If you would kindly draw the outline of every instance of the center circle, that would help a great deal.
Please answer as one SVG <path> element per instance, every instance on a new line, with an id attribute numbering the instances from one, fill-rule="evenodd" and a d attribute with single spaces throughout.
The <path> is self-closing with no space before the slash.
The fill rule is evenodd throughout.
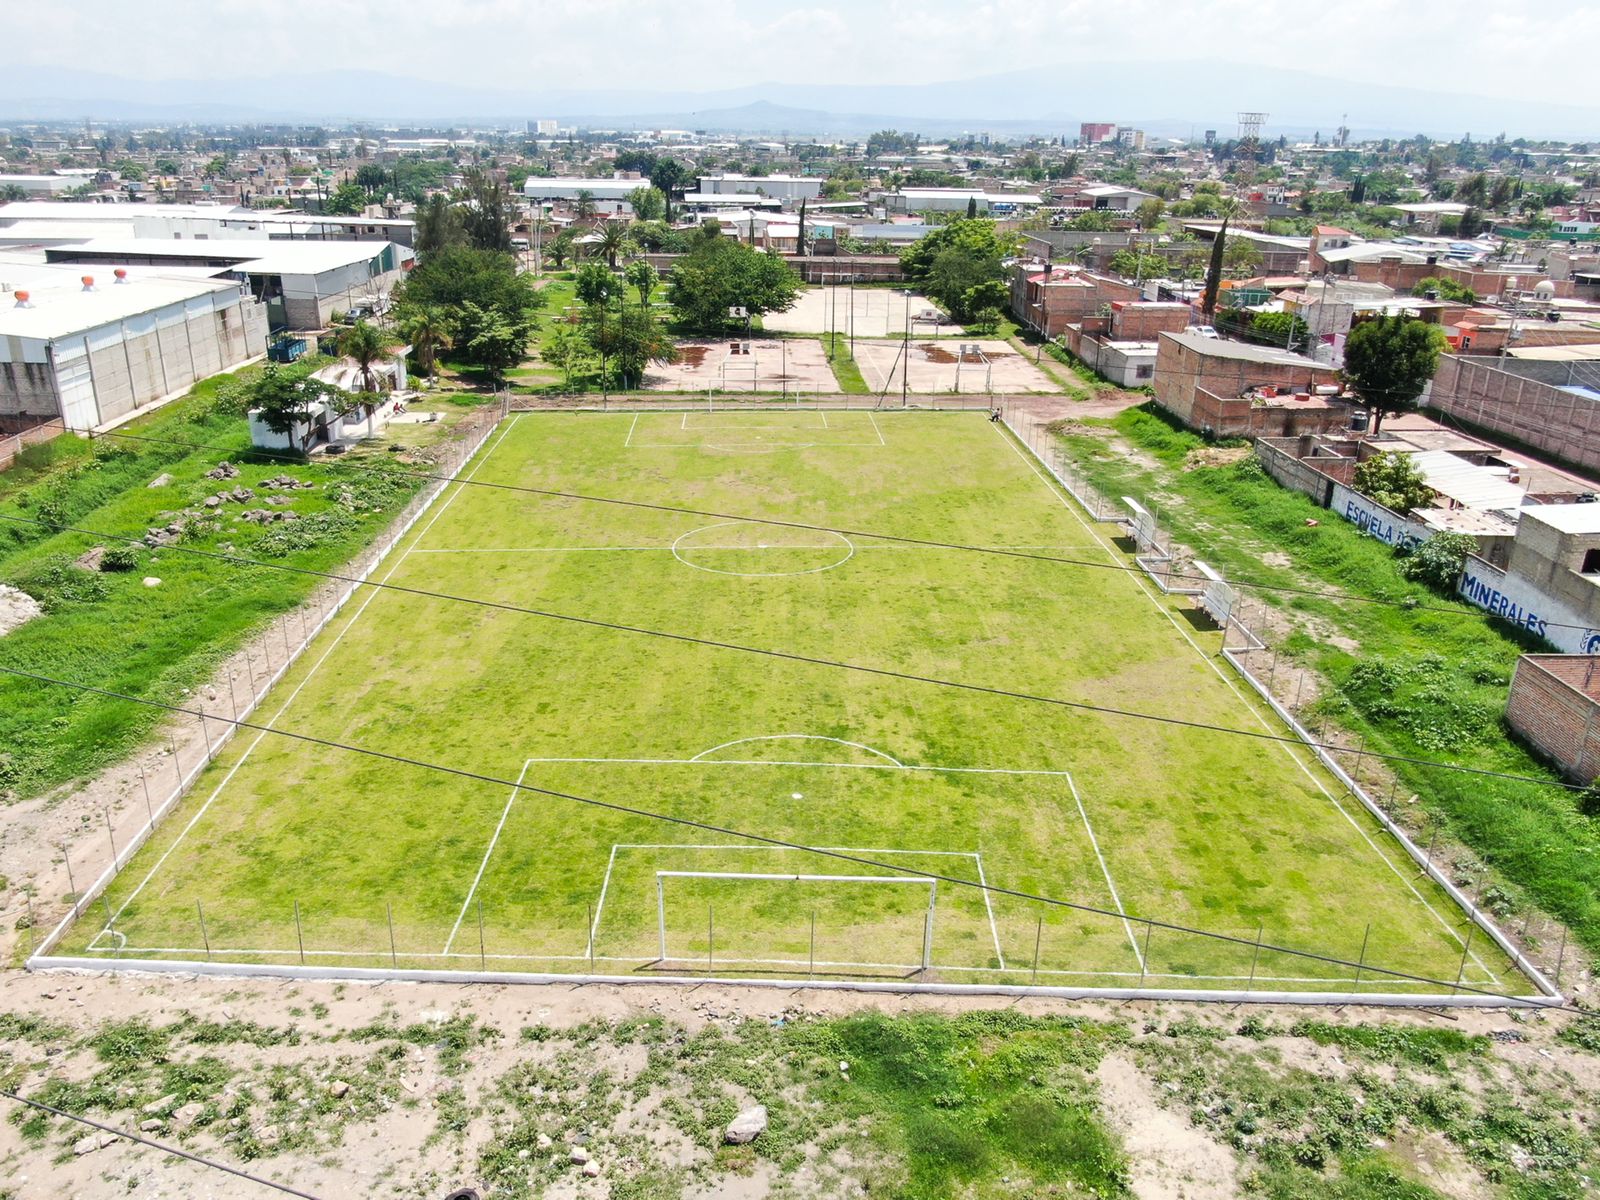
<path id="1" fill-rule="evenodd" d="M 680 535 L 670 546 L 674 557 L 685 566 L 711 573 L 754 578 L 806 575 L 832 569 L 851 559 L 856 546 L 842 534 L 826 530 L 798 529 L 737 520 L 706 525 Z"/>

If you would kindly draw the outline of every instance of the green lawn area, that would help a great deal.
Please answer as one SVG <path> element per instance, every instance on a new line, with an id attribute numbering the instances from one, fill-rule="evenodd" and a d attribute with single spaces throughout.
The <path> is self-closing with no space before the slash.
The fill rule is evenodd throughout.
<path id="1" fill-rule="evenodd" d="M 113 532 L 130 541 L 211 495 L 288 473 L 318 484 L 289 494 L 298 521 L 268 528 L 238 520 L 244 509 L 263 506 L 266 490 L 249 502 L 224 504 L 216 521 L 196 527 L 186 544 L 214 551 L 228 545 L 239 553 L 317 569 L 335 568 L 376 537 L 419 485 L 411 477 L 349 474 L 347 497 L 328 487 L 327 469 L 251 454 L 247 422 L 215 405 L 227 375 L 200 383 L 189 396 L 124 427 L 119 433 L 211 447 L 203 449 L 106 436 L 92 443 L 68 435 L 30 451 L 20 474 L 0 473 L 0 516 Z M 317 581 L 277 571 L 243 568 L 166 549 L 141 548 L 132 569 L 111 574 L 71 565 L 94 546 L 116 546 L 124 542 L 0 520 L 0 581 L 19 586 L 44 604 L 46 614 L 0 638 L 0 664 L 156 700 L 176 703 L 254 632 L 305 599 Z M 0 674 L 0 793 L 27 796 L 88 775 L 122 758 L 150 735 L 162 714 L 151 708 Z M 395 435 L 349 456 L 388 462 L 387 444 L 436 440 L 449 424 L 398 426 Z M 204 474 L 226 458 L 240 466 L 239 477 L 213 481 Z M 164 487 L 147 486 L 164 473 L 172 478 Z M 159 587 L 145 587 L 144 577 L 160 578 Z"/>
<path id="2" fill-rule="evenodd" d="M 850 340 L 846 335 L 838 333 L 823 334 L 820 339 L 826 352 L 831 343 L 832 353 L 831 366 L 841 394 L 866 395 L 872 393 L 850 351 Z"/>
<path id="3" fill-rule="evenodd" d="M 1466 923 L 1304 752 L 1279 744 L 384 590 L 335 621 L 265 705 L 281 728 L 520 784 L 481 782 L 271 735 L 235 741 L 109 890 L 115 935 L 86 917 L 62 949 L 106 956 L 202 956 L 195 905 L 204 904 L 213 957 L 268 962 L 308 961 L 379 966 L 394 958 L 412 965 L 579 972 L 695 971 L 907 978 L 922 965 L 931 902 L 930 977 L 961 982 L 1029 982 L 1038 948 L 1038 983 L 1187 986 L 1376 990 L 1375 966 L 1455 979 Z M 385 569 L 396 585 L 1237 729 L 1276 732 L 1216 658 L 1221 635 L 1195 627 L 1130 573 L 460 485 L 448 491 Z M 474 480 L 1124 563 L 1000 428 L 978 414 L 811 412 L 522 414 L 506 423 L 470 468 Z M 560 792 L 858 854 L 863 865 L 585 805 Z M 1355 960 L 1371 927 L 1362 984 L 1350 969 L 1140 924 L 1146 918 Z M 906 879 L 910 869 L 1044 894 L 1100 913 Z M 1528 990 L 1480 937 L 1466 966 L 1469 984 Z"/>
<path id="4" fill-rule="evenodd" d="M 1391 549 L 1272 480 L 1250 459 L 1234 465 L 1198 466 L 1188 457 L 1204 445 L 1198 436 L 1172 428 L 1150 405 L 1119 416 L 1108 431 L 1068 434 L 1063 443 L 1103 494 L 1155 497 L 1164 529 L 1230 578 L 1315 589 L 1338 589 L 1401 603 L 1385 605 L 1267 592 L 1249 594 L 1286 610 L 1303 629 L 1287 638 L 1282 651 L 1312 666 L 1334 685 L 1311 712 L 1357 734 L 1370 749 L 1553 781 L 1551 773 L 1512 737 L 1502 719 L 1510 677 L 1519 653 L 1538 648 L 1505 624 L 1403 578 Z M 1396 764 L 1401 788 L 1416 794 L 1428 817 L 1471 849 L 1453 864 L 1456 874 L 1507 915 L 1530 900 L 1567 924 L 1587 947 L 1600 950 L 1600 823 L 1578 813 L 1573 794 L 1556 786 L 1500 780 L 1407 764 Z M 1136 457 L 1106 442 L 1106 433 L 1117 432 L 1141 453 Z M 1413 611 L 1406 602 L 1439 611 Z"/>

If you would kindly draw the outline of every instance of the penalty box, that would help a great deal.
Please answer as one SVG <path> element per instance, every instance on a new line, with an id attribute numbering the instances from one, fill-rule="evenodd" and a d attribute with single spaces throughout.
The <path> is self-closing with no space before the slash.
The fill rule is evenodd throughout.
<path id="1" fill-rule="evenodd" d="M 870 411 L 832 411 L 816 408 L 792 408 L 769 411 L 728 411 L 702 405 L 700 409 L 666 413 L 641 412 L 635 415 L 625 436 L 625 448 L 635 450 L 670 449 L 698 449 L 754 452 L 821 447 L 887 447 L 887 441 L 876 415 Z"/>

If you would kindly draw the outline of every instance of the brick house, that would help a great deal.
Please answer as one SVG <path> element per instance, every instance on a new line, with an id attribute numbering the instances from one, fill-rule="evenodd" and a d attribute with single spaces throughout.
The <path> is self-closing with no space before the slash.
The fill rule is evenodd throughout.
<path id="1" fill-rule="evenodd" d="M 1189 427 L 1216 437 L 1290 436 L 1329 431 L 1347 426 L 1354 406 L 1339 394 L 1336 370 L 1301 355 L 1274 348 L 1208 337 L 1192 331 L 1160 334 L 1153 386 L 1157 403 Z"/>

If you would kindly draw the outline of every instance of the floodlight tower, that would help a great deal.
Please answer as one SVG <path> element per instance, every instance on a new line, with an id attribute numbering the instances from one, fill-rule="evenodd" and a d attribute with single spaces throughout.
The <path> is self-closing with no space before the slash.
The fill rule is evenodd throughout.
<path id="1" fill-rule="evenodd" d="M 1258 141 L 1261 130 L 1269 114 L 1262 112 L 1238 112 L 1238 136 L 1240 141 Z"/>

